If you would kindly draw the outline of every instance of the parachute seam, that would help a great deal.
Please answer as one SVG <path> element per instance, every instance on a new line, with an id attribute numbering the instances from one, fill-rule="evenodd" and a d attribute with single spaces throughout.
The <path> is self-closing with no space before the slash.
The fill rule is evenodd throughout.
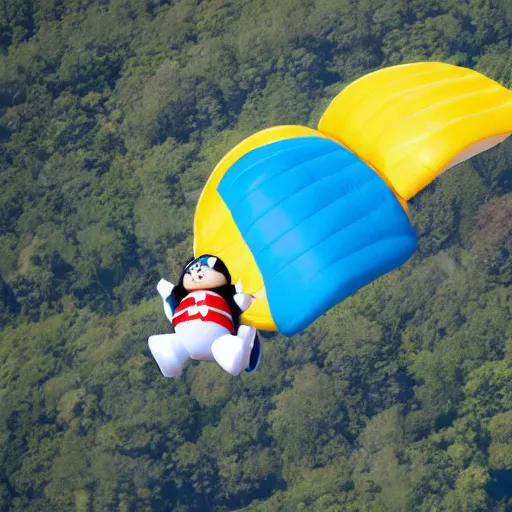
<path id="1" fill-rule="evenodd" d="M 331 178 L 363 162 L 359 161 L 343 168 L 328 176 L 324 176 L 321 178 L 302 187 L 293 193 L 272 206 L 272 207 L 263 213 L 243 231 L 244 240 L 248 233 L 256 224 L 259 220 L 284 202 L 310 187 L 326 179 Z M 333 204 L 337 201 L 344 198 L 349 194 L 353 193 L 355 191 L 350 191 L 330 202 L 319 210 L 307 216 L 298 223 L 294 227 L 290 228 L 279 235 L 279 238 L 285 235 L 311 217 L 325 208 Z M 359 189 L 364 187 L 368 183 L 374 180 L 371 179 L 366 182 Z M 268 243 L 267 245 L 274 243 L 277 238 Z M 262 250 L 257 253 L 260 254 Z"/>
<path id="2" fill-rule="evenodd" d="M 334 231 L 320 240 L 312 246 L 295 256 L 293 261 L 294 261 L 301 257 L 315 247 L 323 243 L 337 233 L 345 229 L 350 225 L 356 224 L 373 213 L 375 210 L 379 209 L 386 199 L 383 199 L 380 203 L 376 204 L 374 208 L 360 217 L 354 222 L 349 223 L 339 227 Z M 337 198 L 313 213 L 309 215 L 300 222 L 280 235 L 279 238 L 281 238 L 285 235 L 299 226 L 304 222 L 315 215 L 338 202 L 346 199 L 346 197 L 356 192 L 356 190 L 353 190 L 342 196 Z M 276 273 L 270 277 L 274 278 L 287 268 L 287 267 L 293 263 L 290 261 Z M 364 188 L 373 182 L 375 180 L 368 180 L 363 186 L 358 188 L 357 192 Z M 253 255 L 255 259 L 263 252 L 264 249 Z M 269 246 L 276 241 L 275 240 L 266 245 Z M 375 177 L 380 178 L 377 174 Z"/>
<path id="3" fill-rule="evenodd" d="M 481 116 L 489 112 L 501 109 L 505 105 L 501 104 L 476 112 L 467 115 L 461 116 L 446 123 L 440 128 L 431 131 L 426 134 L 420 135 L 400 147 L 403 148 L 410 146 L 441 132 L 450 126 L 470 118 Z M 414 151 L 413 149 L 392 164 L 394 168 L 398 168 L 404 160 L 408 159 Z M 431 166 L 425 165 L 422 161 L 422 165 L 426 168 L 431 170 Z M 488 136 L 498 135 L 503 132 L 493 133 Z"/>
<path id="4" fill-rule="evenodd" d="M 307 136 L 299 138 L 304 139 L 310 139 L 306 144 L 302 143 L 293 145 L 277 151 L 261 159 L 246 167 L 238 174 L 232 178 L 231 182 L 224 180 L 224 176 L 229 173 L 229 169 L 222 178 L 217 188 L 220 192 L 221 184 L 224 182 L 226 188 L 232 188 L 235 182 L 255 166 L 265 162 L 270 159 L 275 157 L 275 156 L 301 147 L 310 145 L 318 139 L 314 136 Z M 237 164 L 250 154 L 266 147 L 282 143 L 291 139 L 283 139 L 285 140 L 276 141 L 272 143 L 257 147 L 250 150 L 231 165 L 230 169 Z"/>
<path id="5" fill-rule="evenodd" d="M 237 223 L 234 218 L 233 212 L 223 196 L 221 189 L 225 189 L 229 190 L 234 188 L 234 183 L 245 173 L 255 166 L 279 154 L 305 146 L 309 145 L 314 142 L 319 138 L 324 138 L 311 135 L 307 136 L 302 136 L 294 138 L 298 143 L 283 149 L 282 149 L 258 161 L 247 167 L 233 178 L 231 180 L 225 179 L 230 169 L 239 162 L 249 155 L 251 152 L 256 151 L 265 147 L 282 143 L 292 139 L 284 139 L 275 141 L 271 143 L 256 147 L 250 150 L 232 164 L 224 174 L 215 188 L 221 199 L 228 211 L 231 218 L 243 237 L 243 236 Z M 220 254 L 236 245 L 240 241 L 236 240 L 231 243 L 223 247 L 219 253 Z M 299 144 L 297 139 L 309 139 L 305 145 L 301 140 Z M 234 203 L 233 207 L 238 206 L 238 203 Z M 195 238 L 194 240 L 194 254 L 195 252 Z M 331 139 L 323 139 L 327 141 Z"/>
<path id="6" fill-rule="evenodd" d="M 384 87 L 385 88 L 408 78 L 415 77 L 436 72 L 434 65 L 437 64 L 442 64 L 447 66 L 443 71 L 449 71 L 448 66 L 453 67 L 455 67 L 447 63 L 435 62 L 418 62 L 414 63 L 408 63 L 395 66 L 395 68 L 414 67 L 422 68 L 422 70 L 407 76 L 400 76 L 387 83 Z M 378 75 L 383 74 L 391 68 L 384 67 L 376 70 L 369 74 L 363 75 L 346 86 L 345 91 L 349 91 L 352 87 L 366 79 L 378 77 Z M 425 68 L 425 64 L 428 65 L 428 69 Z"/>
<path id="7" fill-rule="evenodd" d="M 459 100 L 466 99 L 472 96 L 477 96 L 481 94 L 486 94 L 492 91 L 498 90 L 501 86 L 489 86 L 485 89 L 481 89 L 460 95 L 460 96 L 449 98 L 430 105 L 420 110 L 416 111 L 405 117 L 397 120 L 376 135 L 371 138 L 374 140 L 380 140 L 383 133 L 392 131 L 398 126 L 426 112 L 434 110 L 446 106 Z M 408 144 L 404 144 L 396 148 L 391 149 L 386 153 L 391 154 L 400 147 L 406 147 Z"/>
<path id="8" fill-rule="evenodd" d="M 420 114 L 424 112 L 435 108 L 441 106 L 441 107 L 462 98 L 466 98 L 474 95 L 476 96 L 493 92 L 500 89 L 501 85 L 494 85 L 481 90 L 474 91 L 463 95 L 436 103 L 416 112 L 393 124 L 392 127 Z M 473 115 L 478 115 L 488 111 L 489 109 L 485 109 L 487 110 L 474 112 L 465 116 L 459 117 L 450 121 L 437 130 L 431 131 L 426 134 L 420 136 L 413 139 L 413 142 L 409 141 L 396 147 L 389 151 L 389 155 L 412 144 L 429 136 L 434 133 L 436 133 L 446 127 L 461 119 L 464 119 Z M 497 107 L 490 107 L 490 109 L 496 108 Z M 501 108 L 504 105 L 500 104 Z"/>
<path id="9" fill-rule="evenodd" d="M 293 260 L 288 263 L 276 273 L 271 276 L 270 279 L 273 279 L 279 275 L 287 269 L 292 263 L 312 250 L 314 247 L 309 248 L 298 255 Z M 386 200 L 387 199 L 383 199 L 375 208 L 359 218 L 356 222 L 351 223 L 350 225 L 354 225 L 359 223 L 374 214 L 377 210 L 381 209 Z M 331 238 L 340 232 L 348 226 L 347 224 L 343 227 L 338 229 L 317 243 L 315 247 L 323 243 Z M 323 269 L 327 268 L 335 264 L 339 259 L 335 259 L 326 265 L 321 266 Z M 365 248 L 374 245 L 379 242 L 374 242 L 365 246 Z M 361 248 L 351 254 L 355 254 L 364 249 Z M 311 276 L 313 278 L 319 274 L 319 272 L 317 272 Z M 341 259 L 345 259 L 348 257 L 344 255 Z M 393 236 L 392 238 L 397 238 L 399 237 Z"/>
<path id="10" fill-rule="evenodd" d="M 377 116 L 378 116 L 386 109 L 395 105 L 404 99 L 408 94 L 415 93 L 420 90 L 427 89 L 453 82 L 458 82 L 464 80 L 473 80 L 477 78 L 481 80 L 481 76 L 470 74 L 466 74 L 468 75 L 446 78 L 425 84 L 422 84 L 413 88 L 402 91 L 399 91 L 387 98 L 387 101 L 374 111 L 364 122 L 358 129 L 354 136 L 360 136 L 366 129 L 368 122 L 373 122 Z"/>
<path id="11" fill-rule="evenodd" d="M 244 234 L 256 224 L 261 218 L 281 204 L 295 195 L 323 180 L 327 179 L 334 176 L 360 162 L 355 162 L 355 163 L 341 169 L 332 174 L 326 176 L 322 176 L 321 178 L 311 182 L 295 191 L 290 195 L 280 200 L 262 213 L 244 230 Z M 337 148 L 335 150 L 297 165 L 282 172 L 277 175 L 271 177 L 283 176 L 282 175 L 297 168 L 312 162 L 342 149 L 343 148 Z M 234 206 L 238 206 L 248 199 L 249 195 L 247 195 Z M 259 187 L 251 192 L 251 193 L 255 192 Z M 266 184 L 272 180 L 269 180 L 264 183 Z"/>
<path id="12" fill-rule="evenodd" d="M 257 187 L 253 189 L 246 195 L 237 201 L 236 206 L 246 201 L 250 194 L 261 188 L 264 185 L 266 185 L 274 179 L 296 169 L 309 164 L 314 161 L 341 150 L 344 149 L 336 143 L 337 147 L 336 147 L 331 151 L 322 154 L 299 163 L 280 172 L 271 176 Z M 331 143 L 336 142 L 328 139 L 323 139 L 328 141 Z M 274 154 L 272 157 L 276 155 Z"/>
<path id="13" fill-rule="evenodd" d="M 268 213 L 271 209 L 280 204 L 288 198 L 284 199 L 272 206 L 272 208 L 268 210 L 258 217 L 254 222 L 249 225 L 243 233 L 241 232 L 239 224 L 235 220 L 235 216 L 233 212 L 232 208 L 238 208 L 243 201 L 239 201 L 233 205 L 229 205 L 226 201 L 220 189 L 221 189 L 222 179 L 217 187 L 217 191 L 219 194 L 223 202 L 226 206 L 231 218 L 239 231 L 246 245 L 248 245 L 245 239 L 245 235 L 249 229 L 253 227 L 259 219 Z M 309 160 L 306 162 L 302 162 L 282 172 L 287 172 L 298 167 L 310 162 L 314 160 L 335 152 L 345 149 L 335 141 L 328 139 L 323 139 L 322 139 L 338 145 L 334 150 Z M 282 150 L 262 160 L 260 160 L 244 170 L 244 172 L 256 165 L 264 161 L 288 150 L 296 148 L 301 146 L 294 146 L 291 148 L 287 148 L 286 150 Z M 240 241 L 236 240 L 222 249 L 221 252 L 223 252 L 231 248 Z M 241 175 L 239 175 L 229 184 L 224 184 L 225 188 L 229 189 L 233 188 L 234 181 Z M 307 138 L 318 140 L 313 136 Z M 306 185 L 309 186 L 315 183 L 315 182 Z M 301 190 L 297 190 L 294 194 L 300 191 Z M 338 173 L 333 174 L 329 176 L 333 176 Z M 277 141 L 276 143 L 283 142 L 281 141 Z M 249 196 L 245 196 L 244 200 L 245 199 Z M 344 169 L 350 168 L 350 166 Z M 280 175 L 284 173 L 280 173 Z"/>
<path id="14" fill-rule="evenodd" d="M 427 70 L 423 70 L 408 76 L 401 76 L 387 83 L 378 89 L 378 87 L 373 91 L 364 95 L 365 96 L 359 95 L 358 98 L 353 100 L 351 107 L 347 112 L 346 119 L 353 119 L 358 113 L 358 105 L 365 101 L 364 100 L 378 92 L 380 93 L 404 81 L 424 75 L 435 74 L 440 73 L 434 69 L 429 69 Z M 449 72 L 453 71 L 447 68 L 442 70 L 442 72 Z M 329 106 L 324 115 L 327 115 L 332 106 Z M 343 100 L 343 91 L 339 97 L 339 101 Z M 373 115 L 369 115 L 369 119 L 373 119 Z M 364 79 L 364 76 L 360 78 Z M 344 90 L 348 90 L 348 86 L 347 88 Z M 336 97 L 333 101 L 336 101 Z M 360 131 L 358 128 L 358 134 Z"/>

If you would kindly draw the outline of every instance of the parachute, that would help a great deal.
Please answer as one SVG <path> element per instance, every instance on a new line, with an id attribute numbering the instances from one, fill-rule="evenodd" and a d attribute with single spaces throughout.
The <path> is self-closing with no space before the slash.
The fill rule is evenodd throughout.
<path id="1" fill-rule="evenodd" d="M 285 335 L 292 335 L 302 330 L 335 305 L 384 274 L 403 264 L 415 251 L 417 238 L 407 212 L 407 201 L 447 169 L 505 140 L 512 132 L 512 92 L 496 82 L 473 70 L 438 62 L 422 62 L 385 68 L 364 76 L 346 87 L 331 103 L 323 115 L 316 130 L 300 126 L 276 126 L 253 134 L 227 153 L 212 172 L 199 198 L 194 221 L 194 255 L 215 254 L 227 265 L 233 280 L 256 299 L 242 315 L 242 322 L 261 330 L 278 331 Z"/>

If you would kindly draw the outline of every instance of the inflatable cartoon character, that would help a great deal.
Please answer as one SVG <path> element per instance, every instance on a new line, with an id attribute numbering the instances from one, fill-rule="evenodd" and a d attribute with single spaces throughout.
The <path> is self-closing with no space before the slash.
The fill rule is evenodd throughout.
<path id="1" fill-rule="evenodd" d="M 237 292 L 236 287 L 231 284 L 231 276 L 225 264 L 217 257 L 207 254 L 191 260 L 185 268 L 176 286 L 162 278 L 157 285 L 157 289 L 163 300 L 164 312 L 176 331 L 171 334 L 152 335 L 148 341 L 150 350 L 164 376 L 169 377 L 177 377 L 181 375 L 184 364 L 189 358 L 204 361 L 216 361 L 225 371 L 236 376 L 244 370 L 251 371 L 258 365 L 260 347 L 255 326 L 240 325 L 240 314 L 250 306 L 253 299 L 251 295 Z"/>

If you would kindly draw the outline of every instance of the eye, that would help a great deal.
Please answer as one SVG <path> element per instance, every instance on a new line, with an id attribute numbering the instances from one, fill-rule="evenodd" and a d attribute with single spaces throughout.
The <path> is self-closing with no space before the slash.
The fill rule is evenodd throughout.
<path id="1" fill-rule="evenodd" d="M 192 263 L 185 271 L 189 273 L 193 271 L 197 271 L 199 270 L 201 266 L 200 263 Z"/>

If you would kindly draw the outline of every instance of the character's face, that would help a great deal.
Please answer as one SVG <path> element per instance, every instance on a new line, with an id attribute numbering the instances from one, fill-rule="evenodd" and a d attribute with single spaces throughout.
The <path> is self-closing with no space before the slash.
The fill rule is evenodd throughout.
<path id="1" fill-rule="evenodd" d="M 194 261 L 186 267 L 183 282 L 184 288 L 188 291 L 202 289 L 213 289 L 227 284 L 227 278 L 220 272 L 216 271 L 213 267 L 216 261 L 216 257 L 204 257 Z"/>

